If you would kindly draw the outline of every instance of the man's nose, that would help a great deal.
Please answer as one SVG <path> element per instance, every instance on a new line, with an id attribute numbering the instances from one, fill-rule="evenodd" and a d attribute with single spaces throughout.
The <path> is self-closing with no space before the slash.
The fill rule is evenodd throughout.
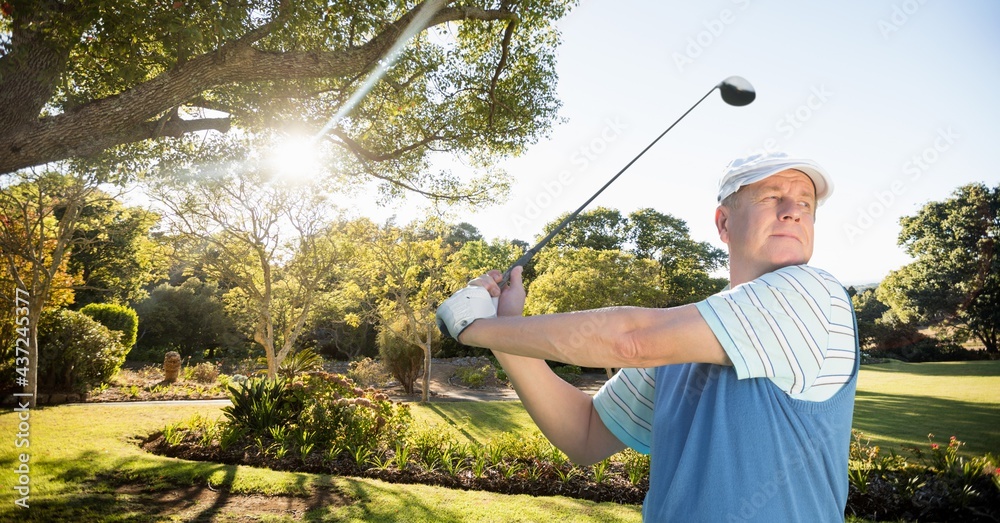
<path id="1" fill-rule="evenodd" d="M 802 214 L 802 208 L 793 200 L 787 199 L 782 201 L 778 208 L 779 212 L 779 219 L 783 221 L 787 220 L 800 221 Z"/>

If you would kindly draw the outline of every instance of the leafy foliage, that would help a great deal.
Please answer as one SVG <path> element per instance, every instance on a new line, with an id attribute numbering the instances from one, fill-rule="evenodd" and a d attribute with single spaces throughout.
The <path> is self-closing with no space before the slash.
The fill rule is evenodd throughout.
<path id="1" fill-rule="evenodd" d="M 481 387 L 487 383 L 487 381 L 496 377 L 496 371 L 492 364 L 487 364 L 479 367 L 460 367 L 455 371 L 455 375 L 462 385 L 474 388 Z"/>
<path id="2" fill-rule="evenodd" d="M 925 204 L 916 215 L 902 218 L 899 242 L 915 261 L 892 273 L 880 284 L 876 294 L 902 321 L 939 322 L 956 330 L 956 342 L 972 334 L 992 353 L 1000 352 L 1000 255 L 997 243 L 1000 236 L 1000 186 L 990 188 L 980 183 L 959 187 L 948 200 Z"/>
<path id="3" fill-rule="evenodd" d="M 542 292 L 566 295 L 563 299 L 555 297 L 545 299 L 546 305 L 532 305 L 534 312 L 561 312 L 580 309 L 562 308 L 571 305 L 569 296 L 580 295 L 583 304 L 597 304 L 586 306 L 635 305 L 654 307 L 674 306 L 699 300 L 720 290 L 725 284 L 724 280 L 711 277 L 709 273 L 726 265 L 726 253 L 706 243 L 692 240 L 685 221 L 649 208 L 637 210 L 625 218 L 616 210 L 600 207 L 581 214 L 552 240 L 551 245 L 557 249 L 549 250 L 545 266 L 541 257 L 536 267 L 540 281 L 543 277 L 552 278 L 552 284 Z M 561 291 L 555 283 L 559 279 L 578 282 L 572 291 Z M 562 216 L 545 225 L 546 235 L 562 220 Z M 534 286 L 528 296 L 538 294 L 541 290 Z M 586 279 L 593 279 L 587 285 L 582 282 Z M 609 290 L 601 291 L 596 288 L 604 287 Z M 585 275 L 576 273 L 585 269 Z"/>
<path id="4" fill-rule="evenodd" d="M 92 303 L 114 303 L 125 304 L 137 302 L 146 296 L 145 286 L 163 270 L 164 257 L 160 247 L 149 236 L 150 230 L 159 219 L 157 215 L 141 208 L 125 206 L 116 199 L 102 191 L 95 191 L 95 198 L 80 210 L 83 221 L 74 233 L 74 243 L 69 262 L 69 269 L 79 277 L 83 285 L 76 292 L 75 306 L 83 306 Z"/>
<path id="5" fill-rule="evenodd" d="M 310 349 L 303 349 L 285 358 L 279 366 L 278 374 L 285 378 L 292 378 L 304 373 L 322 370 L 323 366 L 323 358 Z"/>
<path id="6" fill-rule="evenodd" d="M 398 380 L 407 394 L 412 394 L 414 390 L 414 383 L 420 375 L 424 362 L 424 353 L 421 348 L 397 336 L 394 332 L 384 328 L 378 335 L 379 354 L 383 364 L 394 378 Z"/>
<path id="7" fill-rule="evenodd" d="M 995 455 L 966 458 L 957 454 L 963 444 L 953 435 L 946 446 L 935 443 L 933 434 L 928 435 L 929 446 L 912 448 L 914 461 L 893 452 L 884 455 L 878 446 L 871 446 L 860 432 L 854 431 L 854 439 L 850 444 L 848 514 L 880 520 L 985 521 L 996 519 L 1000 514 L 1000 462 Z"/>
<path id="8" fill-rule="evenodd" d="M 44 314 L 39 326 L 39 344 L 41 348 L 39 363 L 39 388 L 43 390 L 69 390 L 85 392 L 103 383 L 107 383 L 120 369 L 128 350 L 120 341 L 121 334 L 113 331 L 82 313 L 64 309 Z"/>
<path id="9" fill-rule="evenodd" d="M 240 346 L 240 337 L 232 321 L 226 314 L 224 305 L 219 295 L 218 284 L 213 282 L 203 283 L 199 278 L 189 278 L 177 287 L 165 282 L 152 290 L 147 298 L 137 303 L 135 307 L 141 325 L 141 334 L 137 342 L 137 351 L 159 350 L 156 360 L 162 360 L 162 353 L 171 350 L 177 351 L 183 358 L 203 356 L 206 349 L 213 353 L 215 349 L 234 350 Z"/>
<path id="10" fill-rule="evenodd" d="M 113 331 L 121 333 L 121 342 L 127 352 L 135 345 L 138 328 L 138 317 L 136 311 L 128 307 L 120 305 L 107 303 L 98 304 L 92 303 L 80 309 L 81 313 L 86 315 Z"/>
<path id="11" fill-rule="evenodd" d="M 382 363 L 371 358 L 364 358 L 360 360 L 350 362 L 347 377 L 362 386 L 367 387 L 380 387 L 385 385 L 389 380 L 389 375 Z"/>
<path id="12" fill-rule="evenodd" d="M 154 164 L 156 159 L 193 149 L 198 131 L 228 132 L 233 126 L 250 135 L 298 127 L 315 133 L 338 111 L 351 112 L 318 145 L 341 153 L 330 169 L 351 176 L 371 176 L 385 181 L 386 195 L 418 187 L 429 193 L 488 200 L 501 185 L 486 177 L 466 185 L 452 173 L 427 170 L 427 156 L 438 150 L 472 157 L 476 166 L 488 166 L 497 155 L 517 154 L 545 133 L 560 107 L 555 97 L 555 51 L 559 36 L 553 23 L 567 12 L 570 2 L 538 0 L 516 4 L 479 2 L 445 5 L 403 46 L 396 63 L 366 97 L 348 107 L 349 95 L 358 90 L 420 8 L 423 2 L 382 2 L 318 4 L 269 0 L 228 3 L 133 1 L 123 6 L 116 2 L 89 2 L 67 5 L 11 0 L 9 14 L 0 21 L 0 90 L 0 140 L 16 146 L 0 154 L 0 173 L 69 157 L 83 158 L 108 170 L 140 172 Z M 225 112 L 224 117 L 206 117 L 205 110 Z"/>
<path id="13" fill-rule="evenodd" d="M 395 448 L 405 437 L 410 425 L 410 415 L 407 406 L 390 401 L 386 395 L 372 390 L 361 390 L 350 380 L 340 375 L 325 373 L 316 373 L 305 376 L 292 387 L 303 400 L 303 409 L 297 421 L 300 426 L 315 432 L 318 438 L 331 448 L 340 451 L 363 448 L 373 451 Z"/>
<path id="14" fill-rule="evenodd" d="M 540 274 L 531 285 L 525 308 L 526 314 L 542 314 L 616 306 L 652 306 L 666 300 L 666 294 L 660 283 L 658 265 L 651 260 L 638 259 L 634 255 L 615 250 L 595 250 L 588 248 L 559 248 L 549 249 L 537 256 L 536 270 Z"/>
<path id="15" fill-rule="evenodd" d="M 285 426 L 295 418 L 302 408 L 302 398 L 292 393 L 285 379 L 271 379 L 263 378 L 251 378 L 241 385 L 230 385 L 229 390 L 231 405 L 223 407 L 222 411 L 231 424 L 245 430 L 250 436 L 258 436 L 269 433 L 271 428 Z"/>

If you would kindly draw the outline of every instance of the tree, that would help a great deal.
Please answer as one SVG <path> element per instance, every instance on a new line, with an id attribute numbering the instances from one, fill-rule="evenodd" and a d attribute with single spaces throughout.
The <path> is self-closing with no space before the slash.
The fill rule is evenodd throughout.
<path id="1" fill-rule="evenodd" d="M 567 13 L 570 0 L 499 1 L 345 2 L 314 4 L 283 0 L 215 2 L 7 0 L 0 18 L 0 144 L 0 174 L 68 158 L 93 160 L 109 169 L 144 171 L 169 152 L 194 152 L 207 130 L 217 134 L 237 128 L 247 135 L 297 128 L 315 134 L 337 114 L 342 114 L 319 144 L 345 153 L 331 168 L 340 176 L 365 176 L 384 181 L 386 194 L 412 190 L 435 196 L 480 201 L 494 199 L 501 186 L 487 177 L 464 186 L 454 175 L 427 169 L 428 155 L 442 151 L 469 157 L 477 168 L 493 164 L 493 156 L 515 154 L 547 132 L 556 114 L 554 55 L 559 38 L 553 22 Z M 351 98 L 372 72 L 386 63 L 387 55 L 412 23 L 417 35 L 401 46 L 396 63 L 360 102 Z"/>
<path id="2" fill-rule="evenodd" d="M 726 284 L 723 279 L 710 277 L 710 273 L 726 266 L 727 257 L 725 252 L 706 243 L 693 241 L 685 222 L 675 217 L 647 208 L 637 210 L 625 217 L 617 210 L 601 207 L 582 213 L 552 240 L 551 245 L 564 247 L 627 252 L 639 259 L 654 260 L 661 268 L 650 284 L 661 289 L 661 301 L 643 305 L 657 307 L 668 307 L 700 300 L 720 290 Z M 547 235 L 566 215 L 562 215 L 544 228 Z M 613 277 L 618 273 L 607 273 L 604 278 Z"/>
<path id="3" fill-rule="evenodd" d="M 441 337 L 434 317 L 437 307 L 446 297 L 451 285 L 447 278 L 449 247 L 444 244 L 443 238 L 446 226 L 435 221 L 411 224 L 406 227 L 398 227 L 390 222 L 379 228 L 368 221 L 358 221 L 352 237 L 365 247 L 358 259 L 357 276 L 357 289 L 359 298 L 367 302 L 370 320 L 378 324 L 383 346 L 391 346 L 396 353 L 401 353 L 397 343 L 402 342 L 423 351 L 424 359 L 422 401 L 429 401 L 429 382 L 433 346 Z M 425 238 L 428 230 L 441 231 L 436 238 Z"/>
<path id="4" fill-rule="evenodd" d="M 599 207 L 580 214 L 552 239 L 551 245 L 578 248 L 589 248 L 595 250 L 625 250 L 627 243 L 633 235 L 632 227 L 627 218 L 623 217 L 620 211 L 603 207 Z M 548 234 L 570 213 L 565 213 L 544 226 L 543 236 Z"/>
<path id="5" fill-rule="evenodd" d="M 240 341 L 240 337 L 232 321 L 226 314 L 217 284 L 213 282 L 204 282 L 192 276 L 176 287 L 165 282 L 152 290 L 147 298 L 137 303 L 135 309 L 140 319 L 138 338 L 136 346 L 138 351 L 161 350 L 156 359 L 162 361 L 162 355 L 171 350 L 176 351 L 184 358 L 203 354 L 207 350 L 209 357 L 214 356 L 215 350 L 235 347 Z"/>
<path id="6" fill-rule="evenodd" d="M 650 306 L 667 301 L 665 289 L 661 285 L 659 265 L 653 260 L 638 258 L 634 254 L 617 250 L 597 250 L 586 248 L 547 249 L 539 256 L 535 267 L 539 275 L 531 285 L 525 308 L 526 314 L 544 314 L 575 311 L 615 306 Z M 606 368 L 606 372 L 609 378 L 614 374 L 614 369 Z"/>
<path id="7" fill-rule="evenodd" d="M 444 241 L 447 245 L 457 248 L 461 248 L 465 244 L 472 241 L 481 241 L 483 238 L 478 228 L 466 222 L 462 222 L 451 227 L 449 232 Z"/>
<path id="8" fill-rule="evenodd" d="M 959 187 L 947 200 L 927 203 L 915 215 L 902 217 L 899 243 L 915 261 L 890 274 L 879 286 L 877 294 L 903 321 L 939 322 L 942 326 L 954 328 L 959 336 L 970 334 L 982 342 L 988 352 L 997 353 L 1000 330 L 1000 258 L 997 253 L 1000 236 L 1000 186 L 990 188 L 980 182 Z"/>
<path id="9" fill-rule="evenodd" d="M 151 183 L 151 193 L 168 211 L 165 217 L 173 231 L 193 243 L 200 243 L 207 252 L 201 261 L 203 270 L 230 289 L 226 296 L 233 308 L 243 311 L 250 325 L 253 340 L 263 347 L 268 363 L 268 375 L 273 378 L 281 361 L 292 349 L 303 328 L 315 299 L 323 290 L 321 286 L 350 253 L 346 246 L 337 242 L 338 236 L 334 234 L 335 224 L 325 215 L 327 207 L 326 195 L 314 185 L 294 185 L 281 180 L 268 180 L 264 172 L 249 169 L 241 161 L 224 164 L 189 166 L 189 170 Z"/>
<path id="10" fill-rule="evenodd" d="M 615 250 L 596 250 L 588 248 L 573 249 L 561 248 L 546 251 L 540 255 L 536 268 L 540 274 L 532 284 L 525 308 L 527 314 L 545 314 L 583 310 L 614 306 L 646 306 L 664 301 L 664 291 L 658 284 L 659 267 L 654 261 L 639 258 L 632 254 Z"/>
<path id="11" fill-rule="evenodd" d="M 105 197 L 98 199 L 81 210 L 82 217 L 89 219 L 75 231 L 74 238 L 77 245 L 69 258 L 69 269 L 80 277 L 82 284 L 76 288 L 76 306 L 81 307 L 91 303 L 111 303 L 124 304 L 135 303 L 146 296 L 144 286 L 154 279 L 157 268 L 156 258 L 163 256 L 149 236 L 149 231 L 159 220 L 158 216 L 141 208 L 125 206 L 113 198 Z"/>
<path id="12" fill-rule="evenodd" d="M 495 239 L 489 242 L 479 239 L 464 243 L 450 257 L 448 267 L 448 279 L 453 286 L 453 292 L 465 286 L 470 280 L 480 276 L 490 270 L 505 270 L 526 251 L 523 246 L 505 239 Z"/>
<path id="13" fill-rule="evenodd" d="M 34 405 L 37 389 L 38 367 L 41 355 L 38 344 L 38 325 L 43 311 L 53 304 L 68 304 L 73 302 L 72 286 L 79 282 L 67 271 L 69 255 L 73 248 L 80 246 L 81 240 L 73 237 L 76 228 L 83 218 L 80 213 L 86 206 L 95 203 L 97 186 L 102 180 L 86 172 L 75 171 L 69 174 L 46 170 L 41 172 L 27 171 L 0 177 L 0 255 L 6 272 L 14 285 L 1 290 L 11 305 L 26 308 L 28 348 L 26 354 L 17 353 L 17 357 L 27 357 L 27 365 L 18 367 L 18 383 Z"/>

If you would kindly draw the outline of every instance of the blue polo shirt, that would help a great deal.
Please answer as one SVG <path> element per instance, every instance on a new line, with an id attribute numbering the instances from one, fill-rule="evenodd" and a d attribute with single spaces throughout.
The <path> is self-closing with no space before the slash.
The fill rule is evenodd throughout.
<path id="1" fill-rule="evenodd" d="M 623 369 L 604 385 L 594 398 L 595 407 L 604 424 L 626 445 L 651 456 L 650 488 L 642 510 L 646 521 L 843 521 L 847 494 L 847 462 L 858 359 L 856 328 L 851 302 L 844 287 L 827 272 L 807 266 L 785 267 L 695 304 L 732 361 L 732 366 L 701 364 L 670 365 L 651 369 Z"/>

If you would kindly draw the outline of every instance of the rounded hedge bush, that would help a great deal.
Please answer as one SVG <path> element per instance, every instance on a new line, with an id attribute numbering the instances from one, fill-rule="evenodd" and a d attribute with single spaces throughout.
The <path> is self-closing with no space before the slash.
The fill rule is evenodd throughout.
<path id="1" fill-rule="evenodd" d="M 118 340 L 123 336 L 82 313 L 63 309 L 43 314 L 39 324 L 38 340 L 39 348 L 39 388 L 46 391 L 67 390 L 83 392 L 108 381 L 117 373 L 125 359 L 128 349 Z"/>
<path id="2" fill-rule="evenodd" d="M 135 310 L 125 306 L 107 303 L 93 303 L 83 307 L 80 311 L 113 331 L 122 332 L 121 344 L 127 349 L 131 349 L 136 342 L 138 329 L 138 316 Z"/>

